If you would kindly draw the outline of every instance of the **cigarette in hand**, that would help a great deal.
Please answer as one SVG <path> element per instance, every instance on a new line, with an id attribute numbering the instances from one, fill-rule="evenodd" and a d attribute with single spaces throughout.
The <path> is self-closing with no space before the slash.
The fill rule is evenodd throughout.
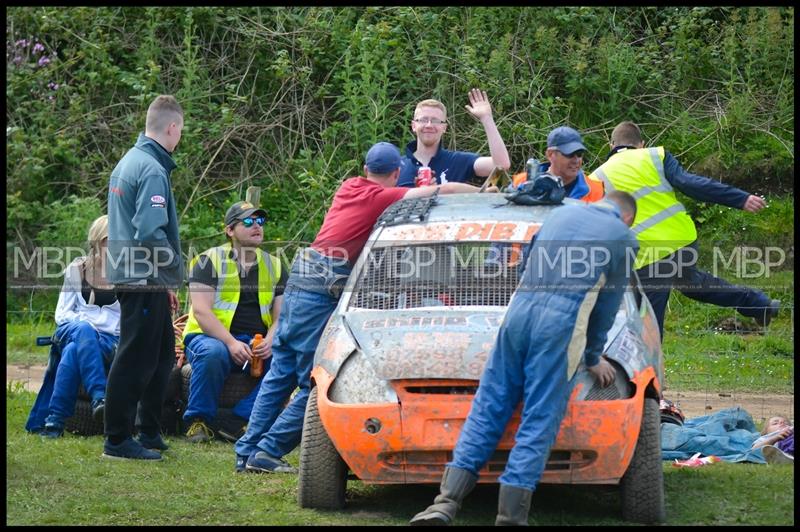
<path id="1" fill-rule="evenodd" d="M 249 360 L 246 360 L 242 367 L 242 370 L 246 369 L 249 362 Z"/>

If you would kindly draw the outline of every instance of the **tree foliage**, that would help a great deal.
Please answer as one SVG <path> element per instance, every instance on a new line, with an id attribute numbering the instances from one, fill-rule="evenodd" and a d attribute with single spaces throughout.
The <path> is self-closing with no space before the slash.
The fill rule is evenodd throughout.
<path id="1" fill-rule="evenodd" d="M 146 107 L 157 94 L 176 94 L 186 113 L 184 136 L 175 154 L 179 168 L 172 174 L 184 240 L 198 247 L 210 246 L 221 233 L 224 208 L 253 184 L 262 187 L 261 204 L 269 211 L 268 240 L 312 240 L 339 181 L 360 173 L 364 153 L 372 143 L 385 139 L 403 147 L 411 138 L 409 125 L 415 102 L 432 96 L 446 103 L 451 125 L 444 141 L 450 147 L 487 153 L 486 139 L 479 124 L 466 113 L 467 91 L 473 86 L 486 89 L 516 170 L 531 156 L 543 157 L 547 131 L 565 123 L 582 131 L 591 154 L 583 163 L 591 170 L 603 161 L 612 127 L 624 118 L 640 122 L 650 143 L 665 145 L 689 168 L 760 193 L 790 189 L 793 175 L 794 8 L 663 7 L 582 7 L 158 7 L 7 7 L 7 242 L 28 246 L 53 242 L 52 223 L 69 206 L 77 219 L 55 235 L 64 240 L 81 241 L 91 219 L 105 205 L 109 173 L 143 128 Z"/>

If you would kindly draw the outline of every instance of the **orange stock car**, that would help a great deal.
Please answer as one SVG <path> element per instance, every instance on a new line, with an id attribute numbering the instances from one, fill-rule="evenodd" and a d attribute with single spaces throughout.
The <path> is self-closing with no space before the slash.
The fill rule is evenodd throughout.
<path id="1" fill-rule="evenodd" d="M 348 477 L 375 484 L 439 483 L 454 448 L 509 301 L 519 279 L 524 249 L 554 206 L 521 206 L 507 203 L 500 194 L 465 194 L 399 202 L 385 211 L 367 242 L 317 348 L 300 450 L 299 502 L 304 508 L 343 508 Z M 664 519 L 659 404 L 663 375 L 663 359 L 655 316 L 634 275 L 608 336 L 606 351 L 617 371 L 614 385 L 600 389 L 581 363 L 574 377 L 567 410 L 540 482 L 556 484 L 620 484 L 624 519 L 649 523 Z M 488 464 L 480 471 L 479 482 L 496 482 L 506 463 L 519 422 L 518 407 Z"/>

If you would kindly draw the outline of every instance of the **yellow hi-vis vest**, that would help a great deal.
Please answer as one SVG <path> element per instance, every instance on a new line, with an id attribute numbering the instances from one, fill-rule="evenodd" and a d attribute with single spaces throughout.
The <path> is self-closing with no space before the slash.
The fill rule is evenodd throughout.
<path id="1" fill-rule="evenodd" d="M 637 269 L 662 259 L 677 250 L 696 240 L 697 236 L 695 225 L 682 204 L 677 200 L 674 190 L 665 177 L 664 166 L 665 151 L 663 147 L 620 150 L 590 175 L 605 182 L 606 192 L 616 189 L 630 193 L 637 202 L 637 213 L 631 230 L 636 234 L 640 247 L 635 264 Z"/>
<path id="2" fill-rule="evenodd" d="M 194 258 L 189 267 L 190 272 L 198 259 L 211 260 L 217 281 L 212 308 L 213 313 L 229 331 L 237 307 L 240 295 L 240 280 L 238 268 L 236 261 L 230 258 L 231 245 L 227 244 L 222 246 L 211 248 Z M 257 257 L 258 273 L 258 297 L 261 319 L 268 329 L 272 323 L 270 308 L 273 298 L 275 285 L 280 278 L 281 266 L 279 259 L 271 256 L 260 249 Z M 191 307 L 182 338 L 185 342 L 186 337 L 190 334 L 203 332 L 195 316 Z"/>

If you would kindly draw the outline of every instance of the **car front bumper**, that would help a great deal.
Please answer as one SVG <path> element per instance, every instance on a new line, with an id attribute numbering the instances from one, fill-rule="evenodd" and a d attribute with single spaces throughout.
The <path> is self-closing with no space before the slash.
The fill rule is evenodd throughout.
<path id="1" fill-rule="evenodd" d="M 329 401 L 328 392 L 334 378 L 318 365 L 311 374 L 318 388 L 320 418 L 334 445 L 355 476 L 367 483 L 395 484 L 414 483 L 439 483 L 445 466 L 451 459 L 463 423 L 469 411 L 477 381 L 401 380 L 391 382 L 399 396 L 397 403 L 359 404 L 340 404 Z M 648 368 L 634 376 L 635 394 L 628 399 L 577 401 L 579 387 L 574 388 L 558 435 L 540 482 L 555 484 L 617 484 L 627 469 L 633 454 L 641 424 L 645 390 L 656 378 L 652 369 Z M 495 452 L 479 475 L 479 482 L 495 483 L 504 469 L 520 420 L 518 408 L 512 416 Z"/>

